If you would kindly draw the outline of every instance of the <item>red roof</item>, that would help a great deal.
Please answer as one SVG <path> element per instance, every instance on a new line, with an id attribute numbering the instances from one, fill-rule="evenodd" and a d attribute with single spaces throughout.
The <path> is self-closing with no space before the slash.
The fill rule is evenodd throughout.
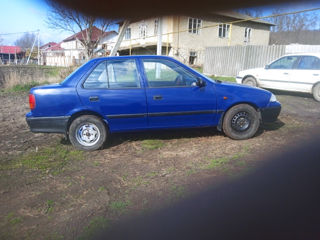
<path id="1" fill-rule="evenodd" d="M 52 42 L 48 42 L 50 43 L 47 43 L 41 46 L 40 49 L 46 49 L 51 47 L 57 44 L 58 43 Z"/>
<path id="2" fill-rule="evenodd" d="M 22 52 L 21 48 L 18 46 L 0 46 L 0 53 L 5 54 L 18 54 Z"/>
<path id="3" fill-rule="evenodd" d="M 108 32 L 104 32 L 100 29 L 94 26 L 93 26 L 92 30 L 92 34 L 91 41 L 96 41 L 100 39 L 101 38 L 101 34 L 103 34 L 103 36 L 105 36 L 115 31 Z M 86 30 L 88 29 L 86 29 L 73 35 L 63 40 L 64 42 L 69 41 L 75 40 L 76 38 L 80 40 L 84 40 L 84 37 L 86 37 Z"/>
<path id="4" fill-rule="evenodd" d="M 61 46 L 61 42 L 59 43 L 54 45 L 44 50 L 49 51 L 63 50 L 63 48 Z"/>

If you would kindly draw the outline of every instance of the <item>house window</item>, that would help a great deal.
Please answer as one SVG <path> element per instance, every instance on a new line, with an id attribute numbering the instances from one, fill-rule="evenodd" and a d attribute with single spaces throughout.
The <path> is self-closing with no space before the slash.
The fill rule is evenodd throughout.
<path id="1" fill-rule="evenodd" d="M 200 29 L 202 24 L 202 20 L 201 19 L 193 18 L 189 18 L 188 27 L 188 32 L 190 33 L 199 34 Z"/>
<path id="2" fill-rule="evenodd" d="M 129 40 L 127 39 L 131 39 L 131 28 L 127 28 L 125 32 L 125 34 L 124 39 Z"/>
<path id="3" fill-rule="evenodd" d="M 155 36 L 158 35 L 159 21 L 159 19 L 156 19 L 154 22 L 154 34 Z"/>
<path id="4" fill-rule="evenodd" d="M 195 51 L 190 51 L 189 58 L 189 64 L 192 65 L 195 63 L 195 58 L 196 60 L 197 55 Z"/>
<path id="5" fill-rule="evenodd" d="M 147 26 L 144 24 L 143 24 L 139 26 L 139 34 L 140 38 L 146 38 L 147 34 Z"/>
<path id="6" fill-rule="evenodd" d="M 244 38 L 246 39 L 243 41 L 249 43 L 250 41 L 252 29 L 250 28 L 245 28 L 245 33 Z"/>
<path id="7" fill-rule="evenodd" d="M 219 29 L 218 34 L 220 38 L 227 38 L 229 37 L 230 25 L 231 24 L 219 24 Z"/>

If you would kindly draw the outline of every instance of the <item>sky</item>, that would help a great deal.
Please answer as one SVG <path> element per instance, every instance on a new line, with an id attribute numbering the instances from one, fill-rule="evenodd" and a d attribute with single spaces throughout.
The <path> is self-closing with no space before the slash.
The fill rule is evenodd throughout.
<path id="1" fill-rule="evenodd" d="M 2 10 L 0 16 L 0 36 L 3 40 L 2 45 L 13 45 L 15 40 L 22 36 L 21 32 L 35 31 L 40 30 L 40 38 L 42 43 L 46 43 L 51 41 L 58 42 L 73 34 L 70 32 L 62 31 L 58 30 L 50 29 L 46 23 L 47 15 L 49 8 L 44 0 L 0 0 L 0 5 Z M 288 11 L 304 9 L 318 7 L 320 7 L 320 1 L 312 1 L 309 3 L 304 2 L 300 5 L 287 7 Z M 272 12 L 273 7 L 264 8 L 266 16 Z M 9 33 L 21 33 L 19 34 L 8 34 Z"/>
<path id="2" fill-rule="evenodd" d="M 2 45 L 12 45 L 16 39 L 18 39 L 23 34 L 19 34 L 1 35 L 2 34 L 22 32 L 35 31 L 40 30 L 40 38 L 41 42 L 45 43 L 51 41 L 59 42 L 72 34 L 73 33 L 57 30 L 49 29 L 46 23 L 47 13 L 49 9 L 47 5 L 44 1 L 38 0 L 0 0 L 0 5 L 2 10 L 0 16 L 0 36 L 3 40 Z"/>

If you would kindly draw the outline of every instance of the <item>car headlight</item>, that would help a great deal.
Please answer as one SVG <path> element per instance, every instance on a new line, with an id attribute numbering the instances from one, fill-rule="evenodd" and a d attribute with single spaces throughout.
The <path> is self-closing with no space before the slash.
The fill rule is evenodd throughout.
<path id="1" fill-rule="evenodd" d="M 272 93 L 269 101 L 272 102 L 276 102 L 277 100 L 276 96 L 273 94 Z"/>

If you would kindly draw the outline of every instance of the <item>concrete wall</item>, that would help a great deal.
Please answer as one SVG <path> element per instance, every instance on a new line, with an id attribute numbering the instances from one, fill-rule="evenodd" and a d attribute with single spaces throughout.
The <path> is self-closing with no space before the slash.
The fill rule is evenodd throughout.
<path id="1" fill-rule="evenodd" d="M 174 31 L 179 33 L 174 34 L 174 39 L 172 45 L 174 55 L 183 62 L 188 63 L 190 52 L 196 52 L 197 58 L 195 61 L 195 65 L 202 65 L 204 62 L 205 52 L 205 48 L 216 46 L 225 46 L 268 45 L 269 41 L 270 29 L 268 25 L 260 24 L 252 22 L 245 22 L 233 24 L 232 25 L 229 36 L 225 38 L 219 38 L 219 23 L 226 23 L 234 21 L 231 18 L 219 16 L 213 17 L 209 19 L 202 19 L 202 27 L 198 34 L 188 32 L 189 17 L 183 16 L 181 17 L 176 17 L 174 25 Z M 252 30 L 250 42 L 245 42 L 245 28 L 251 28 Z"/>
<path id="2" fill-rule="evenodd" d="M 46 67 L 40 66 L 42 67 L 36 66 L 0 66 L 0 88 L 9 88 L 19 84 L 24 85 L 33 82 L 37 82 L 41 83 L 45 82 L 54 83 L 62 81 L 68 74 L 72 72 L 72 69 L 64 68 Z"/>

